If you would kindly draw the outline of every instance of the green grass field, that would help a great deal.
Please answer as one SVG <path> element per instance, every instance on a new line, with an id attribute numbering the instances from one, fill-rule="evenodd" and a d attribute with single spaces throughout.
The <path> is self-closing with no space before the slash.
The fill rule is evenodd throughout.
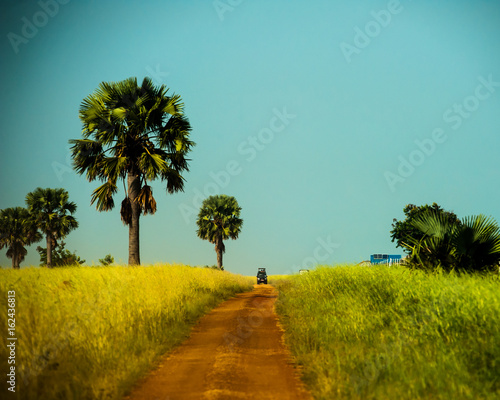
<path id="1" fill-rule="evenodd" d="M 500 399 L 500 282 L 498 276 L 429 275 L 399 267 L 370 267 L 340 266 L 336 267 L 320 267 L 308 274 L 288 278 L 270 279 L 280 290 L 277 310 L 286 331 L 286 339 L 297 360 L 303 367 L 305 381 L 316 399 Z"/>
<path id="2" fill-rule="evenodd" d="M 16 303 L 15 332 L 17 338 L 16 357 L 16 393 L 8 397 L 15 399 L 119 399 L 140 376 L 147 372 L 159 357 L 184 339 L 197 319 L 219 303 L 237 293 L 251 289 L 254 279 L 211 269 L 182 266 L 159 265 L 143 267 L 74 267 L 49 269 L 43 268 L 25 268 L 20 270 L 0 269 L 0 276 L 2 344 L 0 351 L 0 371 L 9 371 L 6 342 L 7 332 L 7 291 L 14 290 Z M 2 379 L 1 392 L 6 393 L 6 379 Z"/>

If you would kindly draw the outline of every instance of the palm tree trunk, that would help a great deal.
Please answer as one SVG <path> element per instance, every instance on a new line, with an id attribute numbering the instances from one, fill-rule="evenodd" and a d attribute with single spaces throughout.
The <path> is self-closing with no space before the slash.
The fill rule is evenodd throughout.
<path id="1" fill-rule="evenodd" d="M 128 182 L 128 196 L 131 202 L 132 214 L 131 222 L 129 226 L 129 259 L 128 261 L 129 265 L 139 265 L 140 263 L 139 221 L 140 215 L 140 205 L 136 200 L 140 191 L 140 180 L 139 176 L 131 172 L 130 171 L 127 178 Z"/>
<path id="2" fill-rule="evenodd" d="M 13 269 L 19 269 L 19 263 L 17 262 L 18 256 L 16 251 L 14 251 L 12 255 L 12 265 Z"/>
<path id="3" fill-rule="evenodd" d="M 217 259 L 218 267 L 221 271 L 223 268 L 223 257 L 224 247 L 223 240 L 221 236 L 220 235 L 217 239 L 216 243 L 215 248 L 217 255 Z"/>
<path id="4" fill-rule="evenodd" d="M 47 266 L 48 268 L 52 268 L 52 238 L 50 233 L 48 231 L 46 234 L 47 253 Z"/>
<path id="5" fill-rule="evenodd" d="M 221 271 L 222 270 L 223 264 L 223 258 L 222 249 L 218 248 L 217 251 L 217 259 L 218 267 Z"/>

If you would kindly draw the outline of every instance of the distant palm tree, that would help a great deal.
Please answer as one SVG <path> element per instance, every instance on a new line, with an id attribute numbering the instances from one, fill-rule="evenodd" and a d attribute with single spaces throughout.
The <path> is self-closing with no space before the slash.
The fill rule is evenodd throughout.
<path id="1" fill-rule="evenodd" d="M 155 87 L 150 78 L 145 78 L 140 87 L 134 77 L 120 82 L 101 83 L 94 93 L 84 99 L 80 108 L 80 118 L 83 123 L 83 139 L 71 141 L 74 167 L 79 174 L 85 173 L 89 181 L 99 180 L 104 183 L 92 193 L 91 203 L 96 202 L 97 211 L 108 211 L 114 208 L 113 196 L 117 191 L 117 180 L 122 178 L 124 187 L 127 179 L 125 198 L 121 204 L 121 219 L 129 228 L 129 265 L 140 264 L 139 239 L 139 222 L 140 214 L 155 214 L 156 204 L 149 181 L 156 179 L 166 180 L 166 189 L 168 193 L 183 191 L 184 180 L 180 173 L 188 170 L 188 160 L 186 155 L 194 144 L 189 138 L 191 126 L 183 114 L 183 104 L 179 95 L 167 96 L 168 89 L 163 85 Z"/>
<path id="2" fill-rule="evenodd" d="M 240 217 L 241 208 L 234 197 L 225 195 L 216 195 L 209 197 L 203 201 L 198 217 L 197 222 L 198 229 L 197 233 L 199 237 L 214 244 L 217 257 L 218 268 L 223 270 L 223 254 L 225 251 L 225 246 L 222 240 L 233 239 L 237 239 L 243 225 L 243 221 Z"/>
<path id="3" fill-rule="evenodd" d="M 52 250 L 55 245 L 57 240 L 66 237 L 67 234 L 78 227 L 78 221 L 71 215 L 75 213 L 77 207 L 75 203 L 69 201 L 69 195 L 67 191 L 61 188 L 56 189 L 46 188 L 47 189 L 38 188 L 26 195 L 26 201 L 27 205 L 35 224 L 46 237 L 47 251 L 47 267 L 52 268 Z"/>
<path id="4" fill-rule="evenodd" d="M 422 268 L 431 269 L 439 267 L 449 271 L 455 269 L 459 271 L 485 271 L 498 268 L 500 260 L 500 228 L 495 221 L 482 215 L 467 217 L 457 222 L 452 222 L 443 215 L 433 212 L 423 214 L 412 222 L 413 227 L 417 229 L 423 234 L 420 240 L 414 240 L 405 246 L 412 250 L 412 254 Z"/>
<path id="5" fill-rule="evenodd" d="M 12 259 L 12 266 L 15 270 L 20 268 L 20 264 L 24 259 L 27 253 L 26 247 L 41 240 L 42 238 L 31 218 L 28 210 L 21 207 L 9 208 L 0 211 L 0 249 L 7 247 L 7 257 Z"/>

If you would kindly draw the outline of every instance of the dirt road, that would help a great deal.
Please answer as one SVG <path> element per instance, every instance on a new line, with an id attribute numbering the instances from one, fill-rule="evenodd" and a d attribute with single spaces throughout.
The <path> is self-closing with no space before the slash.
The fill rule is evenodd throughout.
<path id="1" fill-rule="evenodd" d="M 187 340 L 162 361 L 159 368 L 140 382 L 128 398 L 132 400 L 175 400 L 226 399 L 230 400 L 243 399 L 307 399 L 311 398 L 304 388 L 293 365 L 289 354 L 283 343 L 282 332 L 277 324 L 277 318 L 272 308 L 277 296 L 276 290 L 268 285 L 255 285 L 253 291 L 241 294 L 225 302 L 200 320 Z"/>

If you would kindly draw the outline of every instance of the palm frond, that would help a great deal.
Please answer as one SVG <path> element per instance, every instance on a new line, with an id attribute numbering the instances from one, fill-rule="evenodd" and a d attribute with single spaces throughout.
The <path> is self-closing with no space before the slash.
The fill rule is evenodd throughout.
<path id="1" fill-rule="evenodd" d="M 172 153 L 178 152 L 186 153 L 194 146 L 194 142 L 189 140 L 189 134 L 191 130 L 191 127 L 187 118 L 181 115 L 177 115 L 171 117 L 159 133 L 158 138 L 158 144 L 162 149 L 166 149 Z"/>
<path id="2" fill-rule="evenodd" d="M 125 121 L 125 120 L 127 116 L 127 112 L 126 108 L 122 107 L 118 107 L 111 110 L 110 113 L 111 116 L 113 121 L 121 122 Z"/>
<path id="3" fill-rule="evenodd" d="M 102 176 L 102 161 L 104 157 L 102 144 L 97 141 L 88 139 L 83 139 L 79 140 L 71 140 L 70 142 L 72 145 L 71 150 L 74 168 L 78 174 L 86 173 L 88 181 L 91 181 Z"/>
<path id="4" fill-rule="evenodd" d="M 168 169 L 167 171 L 162 172 L 162 178 L 167 180 L 167 184 L 166 189 L 167 193 L 172 194 L 176 192 L 184 192 L 184 185 L 185 179 L 176 171 L 172 169 Z"/>
<path id="5" fill-rule="evenodd" d="M 455 233 L 453 237 L 453 243 L 455 247 L 457 256 L 457 264 L 460 269 L 467 270 L 482 270 L 490 268 L 497 265 L 500 261 L 500 228 L 496 222 L 490 217 L 486 217 L 482 215 L 463 218 L 461 227 Z"/>
<path id="6" fill-rule="evenodd" d="M 127 173 L 128 161 L 127 157 L 103 157 L 101 161 L 101 166 L 102 172 L 110 181 L 115 182 L 120 178 L 125 178 Z"/>
<path id="7" fill-rule="evenodd" d="M 130 226 L 132 222 L 132 209 L 131 202 L 128 196 L 122 201 L 121 205 L 121 209 L 120 211 L 121 219 L 122 221 L 125 225 Z"/>
<path id="8" fill-rule="evenodd" d="M 94 190 L 91 197 L 91 204 L 97 203 L 95 208 L 99 211 L 108 211 L 114 208 L 113 196 L 117 191 L 117 187 L 115 183 L 108 181 Z"/>
<path id="9" fill-rule="evenodd" d="M 151 186 L 144 185 L 140 191 L 138 196 L 137 196 L 136 200 L 139 204 L 144 215 L 149 214 L 155 214 L 157 207 L 156 202 L 154 198 Z"/>
<path id="10" fill-rule="evenodd" d="M 138 162 L 139 167 L 144 176 L 147 180 L 151 180 L 155 179 L 161 175 L 163 170 L 167 169 L 167 164 L 160 154 L 156 154 L 151 152 L 146 149 L 142 154 Z"/>
<path id="11" fill-rule="evenodd" d="M 172 95 L 164 105 L 162 111 L 167 114 L 169 114 L 173 116 L 180 114 L 182 114 L 184 106 L 179 95 Z"/>

